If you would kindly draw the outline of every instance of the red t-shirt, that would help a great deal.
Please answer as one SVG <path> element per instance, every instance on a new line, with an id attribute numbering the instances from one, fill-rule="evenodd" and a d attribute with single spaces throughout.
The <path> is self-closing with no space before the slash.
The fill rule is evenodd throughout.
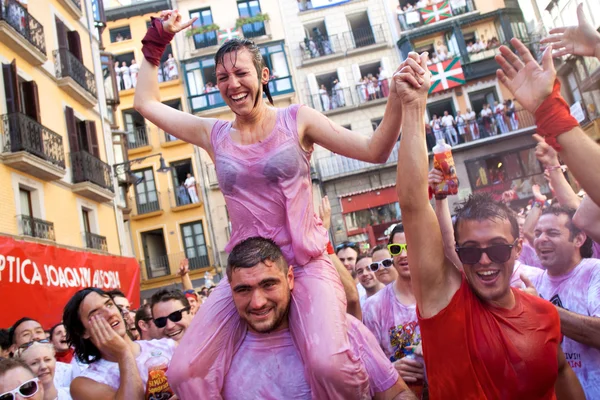
<path id="1" fill-rule="evenodd" d="M 554 385 L 558 374 L 557 352 L 560 339 L 560 323 L 557 310 L 551 303 L 512 288 L 517 305 L 511 310 L 496 308 L 485 304 L 474 294 L 463 274 L 461 286 L 446 308 L 431 318 L 422 319 L 417 309 L 422 337 L 422 343 L 431 399 L 528 399 L 555 399 Z"/>

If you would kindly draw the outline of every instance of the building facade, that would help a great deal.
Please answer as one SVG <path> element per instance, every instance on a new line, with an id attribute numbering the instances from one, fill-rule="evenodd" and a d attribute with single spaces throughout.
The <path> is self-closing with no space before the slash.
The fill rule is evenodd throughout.
<path id="1" fill-rule="evenodd" d="M 198 17 L 197 21 L 188 32 L 176 36 L 175 41 L 185 87 L 186 107 L 195 115 L 233 121 L 235 116 L 228 108 L 216 87 L 215 65 L 214 56 L 220 45 L 226 40 L 233 37 L 248 38 L 254 41 L 260 49 L 265 64 L 271 72 L 269 88 L 273 98 L 275 107 L 284 108 L 297 101 L 293 64 L 291 60 L 289 43 L 285 37 L 284 22 L 280 16 L 280 3 L 276 0 L 178 0 L 177 7 L 182 16 L 191 18 Z M 227 254 L 224 249 L 230 237 L 230 224 L 224 198 L 219 189 L 214 164 L 205 151 L 198 149 L 197 153 L 204 171 L 206 207 L 212 221 L 215 244 L 221 265 L 226 266 Z"/>
<path id="2" fill-rule="evenodd" d="M 427 143 L 430 151 L 438 138 L 442 138 L 452 146 L 460 183 L 460 194 L 450 199 L 452 205 L 473 192 L 485 191 L 500 196 L 504 191 L 512 188 L 518 194 L 512 203 L 515 208 L 525 205 L 531 197 L 531 185 L 535 183 L 542 185 L 542 191 L 550 192 L 543 178 L 543 170 L 533 154 L 534 142 L 530 137 L 535 128 L 533 116 L 515 104 L 507 103 L 511 95 L 497 80 L 495 74 L 497 67 L 494 59 L 499 47 L 513 37 L 518 37 L 533 47 L 517 1 L 450 0 L 435 2 L 358 0 L 327 2 L 313 0 L 292 11 L 292 1 L 284 9 L 288 9 L 289 18 L 303 21 L 303 26 L 297 30 L 299 47 L 297 59 L 309 57 L 302 43 L 320 42 L 335 43 L 339 35 L 331 21 L 347 23 L 356 44 L 359 31 L 354 15 L 365 15 L 373 33 L 375 43 L 369 42 L 369 46 L 377 46 L 377 25 L 384 25 L 381 54 L 371 51 L 352 62 L 350 50 L 345 50 L 337 65 L 350 64 L 348 78 L 354 80 L 359 105 L 349 107 L 348 115 L 339 107 L 326 113 L 339 123 L 369 135 L 375 130 L 383 114 L 386 99 L 376 96 L 374 100 L 362 96 L 362 82 L 356 80 L 369 72 L 362 65 L 384 67 L 384 77 L 390 77 L 400 60 L 405 59 L 410 51 L 429 52 L 431 60 L 429 67 L 434 76 L 425 117 L 428 126 Z M 402 220 L 395 187 L 398 143 L 385 165 L 373 165 L 322 151 L 315 153 L 314 163 L 321 191 L 329 196 L 332 204 L 332 232 L 335 242 L 350 240 L 370 247 L 386 239 L 385 232 L 391 224 Z M 299 67 L 301 72 L 320 58 L 336 57 L 331 54 L 311 54 L 308 66 Z M 306 85 L 310 94 L 313 77 L 306 72 Z M 319 107 L 318 103 L 309 94 L 307 103 Z M 471 111 L 475 113 L 474 119 L 468 122 L 467 115 Z M 392 37 L 395 41 L 395 47 L 388 45 Z M 319 38 L 314 23 L 324 38 Z M 370 102 L 382 102 L 372 108 Z M 291 31 L 294 25 L 286 22 Z"/>
<path id="3" fill-rule="evenodd" d="M 115 162 L 107 118 L 100 68 L 98 27 L 102 25 L 102 18 L 98 10 L 102 3 L 95 0 L 47 0 L 30 3 L 8 0 L 0 6 L 0 59 L 3 77 L 0 81 L 0 180 L 3 185 L 0 215 L 0 233 L 20 239 L 85 251 L 131 256 L 128 237 L 123 229 L 122 215 L 115 202 L 115 182 L 109 165 Z"/>
<path id="4" fill-rule="evenodd" d="M 169 0 L 154 0 L 123 4 L 114 2 L 104 9 L 108 25 L 101 36 L 104 47 L 103 65 L 108 104 L 111 108 L 113 143 L 116 153 L 120 154 L 120 166 L 116 168 L 119 181 L 118 203 L 125 213 L 124 222 L 131 234 L 134 250 L 142 271 L 141 297 L 146 300 L 159 288 L 169 285 L 179 285 L 180 279 L 177 274 L 181 261 L 186 257 L 189 262 L 191 279 L 194 287 L 198 288 L 205 284 L 207 279 L 217 274 L 218 258 L 214 256 L 214 241 L 211 237 L 212 229 L 207 215 L 203 184 L 203 165 L 195 147 L 178 139 L 149 122 L 132 107 L 139 66 L 143 58 L 141 41 L 147 31 L 151 16 L 157 17 L 160 11 L 174 8 Z M 189 112 L 185 94 L 184 82 L 176 46 L 173 42 L 167 48 L 161 60 L 158 76 L 161 102 L 171 107 Z"/>

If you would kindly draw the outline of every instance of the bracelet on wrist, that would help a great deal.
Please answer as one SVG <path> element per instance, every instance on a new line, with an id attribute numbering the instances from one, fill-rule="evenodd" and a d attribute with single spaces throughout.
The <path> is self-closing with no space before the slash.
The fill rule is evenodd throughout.
<path id="1" fill-rule="evenodd" d="M 545 201 L 540 200 L 536 199 L 533 202 L 532 206 L 535 207 L 543 208 L 545 204 Z"/>
<path id="2" fill-rule="evenodd" d="M 554 166 L 549 166 L 545 167 L 545 170 L 549 172 L 557 170 L 561 170 L 562 172 L 566 171 L 567 167 L 566 165 L 552 165 Z"/>

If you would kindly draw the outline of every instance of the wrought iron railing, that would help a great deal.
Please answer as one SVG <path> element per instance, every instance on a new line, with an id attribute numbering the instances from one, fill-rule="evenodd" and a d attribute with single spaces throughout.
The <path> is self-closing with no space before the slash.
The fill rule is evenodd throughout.
<path id="1" fill-rule="evenodd" d="M 183 184 L 175 188 L 174 192 L 170 195 L 171 199 L 171 207 L 178 207 L 187 205 L 192 204 L 201 204 L 202 202 L 201 194 L 200 190 L 200 186 L 196 183 L 191 187 L 187 187 L 183 185 Z"/>
<path id="2" fill-rule="evenodd" d="M 355 49 L 376 44 L 385 43 L 384 31 L 382 25 L 374 25 L 364 28 L 359 28 L 343 33 L 344 44 L 347 49 Z"/>
<path id="3" fill-rule="evenodd" d="M 20 231 L 22 235 L 55 241 L 55 237 L 54 224 L 50 222 L 26 215 L 20 215 L 18 216 Z"/>
<path id="4" fill-rule="evenodd" d="M 83 232 L 84 236 L 85 244 L 87 248 L 94 249 L 107 252 L 108 251 L 107 240 L 105 236 L 98 235 L 90 232 Z"/>
<path id="5" fill-rule="evenodd" d="M 425 25 L 429 25 L 446 19 L 452 17 L 471 12 L 476 10 L 472 0 L 466 0 L 460 7 L 454 6 L 452 1 L 448 2 L 448 9 L 442 9 L 443 2 L 439 3 L 435 6 L 439 11 L 433 13 L 433 6 L 429 6 L 421 9 L 417 8 L 406 10 L 398 14 L 398 19 L 401 30 L 405 31 L 417 28 Z"/>
<path id="6" fill-rule="evenodd" d="M 71 153 L 70 156 L 72 169 L 73 183 L 90 182 L 110 191 L 114 192 L 111 176 L 111 169 L 109 165 L 86 151 L 78 151 L 80 152 Z"/>
<path id="7" fill-rule="evenodd" d="M 3 152 L 12 152 L 25 151 L 62 168 L 65 168 L 65 158 L 62 137 L 21 112 L 1 115 L 1 125 L 0 127 L 4 145 Z"/>
<path id="8" fill-rule="evenodd" d="M 370 76 L 361 81 L 361 82 L 350 87 L 335 86 L 330 90 L 321 88 L 317 94 L 309 94 L 307 104 L 319 111 L 323 112 L 327 112 L 342 108 L 367 105 L 373 101 L 388 98 L 390 91 L 390 79 L 380 79 Z"/>
<path id="9" fill-rule="evenodd" d="M 86 68 L 82 62 L 66 48 L 62 48 L 53 51 L 53 53 L 55 64 L 56 77 L 60 79 L 70 77 L 95 98 L 97 98 L 96 82 L 94 74 Z"/>
<path id="10" fill-rule="evenodd" d="M 217 36 L 218 32 L 216 31 L 211 31 L 203 33 L 193 35 L 188 39 L 192 42 L 194 49 L 200 49 L 217 45 L 218 41 Z"/>
<path id="11" fill-rule="evenodd" d="M 66 1 L 70 1 L 75 4 L 76 7 L 80 10 L 82 10 L 81 0 L 68 0 Z"/>
<path id="12" fill-rule="evenodd" d="M 265 22 L 256 22 L 254 23 L 245 24 L 241 27 L 244 37 L 249 39 L 267 35 Z"/>
<path id="13" fill-rule="evenodd" d="M 127 149 L 133 149 L 149 145 L 148 135 L 148 131 L 146 125 L 141 127 L 136 127 L 132 130 L 127 133 Z"/>
<path id="14" fill-rule="evenodd" d="M 303 60 L 308 60 L 334 54 L 341 54 L 344 50 L 342 44 L 344 44 L 343 40 L 344 39 L 337 35 L 322 36 L 324 35 L 313 35 L 313 36 L 305 38 L 304 41 L 300 42 L 300 46 L 302 53 Z"/>
<path id="15" fill-rule="evenodd" d="M 136 211 L 134 214 L 134 216 L 146 214 L 157 211 L 161 210 L 160 193 L 159 191 L 146 191 L 142 192 L 136 193 Z"/>
<path id="16" fill-rule="evenodd" d="M 210 267 L 210 260 L 208 254 L 208 248 L 205 246 L 198 246 L 191 248 L 189 248 L 184 252 L 163 255 L 158 257 L 147 258 L 140 261 L 142 268 L 146 269 L 148 279 L 156 278 L 170 274 L 170 267 L 177 268 L 183 259 L 187 257 L 189 264 L 189 269 L 193 270 Z"/>
<path id="17" fill-rule="evenodd" d="M 27 9 L 16 0 L 2 0 L 0 3 L 0 20 L 5 21 L 36 48 L 45 55 L 46 53 L 44 30 L 42 25 L 33 17 L 28 13 Z"/>

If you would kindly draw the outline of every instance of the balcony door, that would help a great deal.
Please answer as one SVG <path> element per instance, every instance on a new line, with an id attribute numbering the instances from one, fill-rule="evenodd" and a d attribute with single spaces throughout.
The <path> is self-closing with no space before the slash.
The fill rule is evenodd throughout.
<path id="1" fill-rule="evenodd" d="M 238 11 L 241 18 L 253 17 L 261 13 L 260 4 L 258 0 L 243 0 L 237 2 Z M 265 26 L 263 22 L 257 22 L 255 23 L 247 24 L 242 26 L 244 37 L 250 38 L 260 36 L 266 35 Z"/>
<path id="2" fill-rule="evenodd" d="M 148 279 L 154 278 L 167 275 L 170 273 L 169 263 L 164 234 L 162 229 L 158 229 L 141 233 L 142 243 L 144 255 L 144 262 L 146 269 Z"/>
<path id="3" fill-rule="evenodd" d="M 135 185 L 135 189 L 137 209 L 139 215 L 159 210 L 160 208 L 158 194 L 155 183 L 154 174 L 152 168 L 147 168 L 149 169 L 139 170 L 132 173 L 141 180 L 139 184 Z"/>
<path id="4" fill-rule="evenodd" d="M 203 229 L 202 220 L 190 223 L 181 225 L 181 230 L 186 256 L 188 258 L 190 269 L 196 269 L 210 266 Z"/>
<path id="5" fill-rule="evenodd" d="M 124 129 L 127 134 L 127 145 L 129 149 L 137 148 L 148 145 L 148 140 L 145 123 L 143 116 L 133 109 L 128 110 L 124 110 L 123 113 Z"/>

